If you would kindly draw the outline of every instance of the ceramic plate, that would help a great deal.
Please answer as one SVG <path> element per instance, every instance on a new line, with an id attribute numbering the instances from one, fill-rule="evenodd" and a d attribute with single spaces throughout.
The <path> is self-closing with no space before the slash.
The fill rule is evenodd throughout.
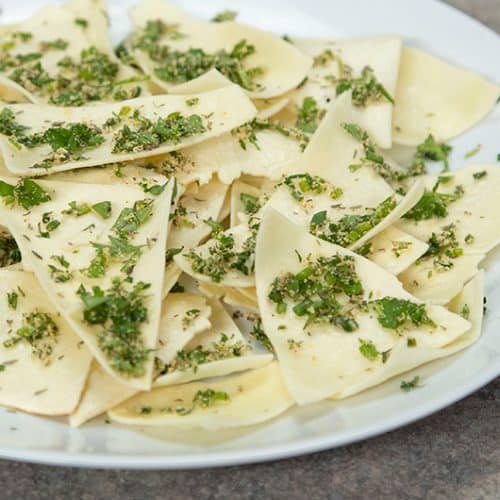
<path id="1" fill-rule="evenodd" d="M 419 374 L 424 385 L 411 393 L 403 393 L 399 388 L 402 376 L 355 397 L 339 402 L 326 402 L 293 410 L 265 425 L 216 433 L 155 430 L 136 430 L 96 420 L 79 429 L 70 429 L 65 421 L 36 417 L 0 409 L 0 457 L 61 465 L 118 468 L 187 468 L 231 465 L 283 458 L 347 444 L 394 429 L 426 416 L 470 394 L 500 374 L 500 252 L 489 257 L 486 267 L 488 310 L 481 339 L 465 352 L 418 369 L 403 379 Z M 188 9 L 207 18 L 224 8 L 239 10 L 239 19 L 281 35 L 349 37 L 383 34 L 400 34 L 407 44 L 418 46 L 464 67 L 478 72 L 496 81 L 500 81 L 500 37 L 474 20 L 435 0 L 386 0 L 382 2 L 366 0 L 213 0 L 209 2 L 186 0 L 181 3 Z M 500 111 L 498 108 L 487 120 L 455 142 L 452 163 L 459 168 L 464 162 L 464 153 L 479 144 L 483 146 L 473 162 L 493 163 L 499 152 Z M 37 0 L 10 1 L 0 0 L 2 11 L 1 22 L 11 22 L 29 16 L 45 2 Z M 113 40 L 119 41 L 129 29 L 125 10 L 132 1 L 110 0 Z"/>

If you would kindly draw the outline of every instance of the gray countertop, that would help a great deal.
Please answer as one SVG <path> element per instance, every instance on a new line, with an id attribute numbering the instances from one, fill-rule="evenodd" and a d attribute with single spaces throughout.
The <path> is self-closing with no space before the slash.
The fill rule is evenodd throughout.
<path id="1" fill-rule="evenodd" d="M 198 498 L 276 498 L 301 499 L 307 496 L 312 499 L 329 498 L 442 498 L 491 499 L 500 497 L 500 377 L 488 386 L 462 401 L 434 415 L 407 427 L 361 443 L 317 454 L 266 464 L 197 471 L 162 471 L 152 472 L 130 471 L 101 471 L 52 467 L 0 461 L 0 498 L 12 499 L 49 498 L 53 500 L 67 498 L 91 499 L 96 498 L 171 499 Z M 500 0 L 446 0 L 451 4 L 465 11 L 500 32 Z"/>

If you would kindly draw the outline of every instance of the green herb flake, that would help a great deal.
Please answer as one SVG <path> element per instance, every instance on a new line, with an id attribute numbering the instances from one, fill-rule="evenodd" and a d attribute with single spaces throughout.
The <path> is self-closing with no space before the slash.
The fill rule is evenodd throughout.
<path id="1" fill-rule="evenodd" d="M 379 356 L 381 354 L 371 340 L 367 341 L 362 339 L 358 339 L 359 341 L 359 350 L 362 355 L 371 361 L 375 361 Z"/>
<path id="2" fill-rule="evenodd" d="M 469 320 L 470 318 L 470 308 L 468 304 L 464 304 L 460 312 L 460 314 L 464 319 Z"/>
<path id="3" fill-rule="evenodd" d="M 76 292 L 83 304 L 83 320 L 87 323 L 101 329 L 96 333 L 98 346 L 108 359 L 112 368 L 123 375 L 133 377 L 141 377 L 145 372 L 145 366 L 151 351 L 145 347 L 141 334 L 141 326 L 148 321 L 148 312 L 145 293 L 151 285 L 141 282 L 137 283 L 133 287 L 127 288 L 125 283 L 115 278 L 111 287 L 106 291 L 95 285 L 90 292 L 82 284 Z"/>
<path id="4" fill-rule="evenodd" d="M 45 41 L 41 42 L 40 47 L 42 51 L 55 50 L 64 50 L 70 45 L 67 41 L 60 38 L 50 41 Z"/>
<path id="5" fill-rule="evenodd" d="M 252 227 L 250 236 L 241 244 L 241 248 L 237 250 L 234 238 L 231 233 L 222 231 L 221 225 L 210 219 L 203 221 L 212 227 L 212 243 L 209 249 L 209 254 L 205 259 L 194 251 L 191 251 L 183 255 L 190 261 L 193 271 L 210 277 L 213 282 L 220 283 L 229 270 L 236 270 L 246 276 L 253 274 L 255 263 L 255 248 L 258 225 Z"/>
<path id="6" fill-rule="evenodd" d="M 405 252 L 411 248 L 412 244 L 412 242 L 408 241 L 393 241 L 391 242 L 392 246 L 391 250 L 394 255 L 398 258 Z"/>
<path id="7" fill-rule="evenodd" d="M 467 245 L 470 245 L 474 243 L 474 236 L 470 233 L 465 236 L 464 241 Z"/>
<path id="8" fill-rule="evenodd" d="M 263 87 L 255 80 L 263 74 L 263 69 L 259 67 L 246 67 L 245 63 L 248 58 L 255 53 L 255 46 L 243 39 L 236 43 L 230 51 L 223 49 L 213 54 L 206 53 L 203 49 L 191 47 L 185 51 L 174 50 L 170 47 L 161 43 L 162 38 L 176 38 L 180 35 L 175 26 L 168 25 L 159 20 L 148 22 L 142 33 L 135 37 L 133 44 L 134 48 L 146 52 L 149 57 L 156 65 L 154 72 L 159 79 L 175 84 L 184 83 L 198 77 L 215 68 L 234 83 L 249 91 L 256 91 Z"/>
<path id="9" fill-rule="evenodd" d="M 243 204 L 243 210 L 245 214 L 250 215 L 254 215 L 261 207 L 258 197 L 245 193 L 240 193 L 240 200 Z"/>
<path id="10" fill-rule="evenodd" d="M 482 146 L 480 144 L 476 146 L 476 147 L 469 151 L 465 153 L 464 158 L 468 159 L 473 157 L 478 154 L 481 150 Z"/>
<path id="11" fill-rule="evenodd" d="M 358 159 L 356 163 L 349 165 L 349 171 L 354 172 L 364 167 L 371 168 L 388 182 L 401 182 L 415 175 L 420 175 L 421 172 L 415 172 L 411 169 L 405 170 L 396 167 L 388 163 L 379 151 L 367 132 L 358 125 L 354 123 L 343 123 L 342 128 L 353 138 L 362 143 L 363 151 L 364 156 Z"/>
<path id="12" fill-rule="evenodd" d="M 400 385 L 401 390 L 405 392 L 409 392 L 414 389 L 417 388 L 420 381 L 420 376 L 416 375 L 411 381 L 402 381 Z"/>
<path id="13" fill-rule="evenodd" d="M 122 239 L 126 240 L 133 236 L 143 224 L 149 220 L 153 213 L 153 200 L 149 199 L 142 200 L 139 200 L 135 202 L 132 208 L 126 207 L 121 211 L 112 228 L 113 231 Z"/>
<path id="14" fill-rule="evenodd" d="M 200 102 L 200 99 L 196 97 L 197 98 L 192 98 L 186 99 L 186 101 L 185 102 L 188 107 L 192 107 L 196 105 Z"/>
<path id="15" fill-rule="evenodd" d="M 431 133 L 424 141 L 424 142 L 417 147 L 417 150 L 412 159 L 410 169 L 415 175 L 425 174 L 426 170 L 425 163 L 428 160 L 443 163 L 443 171 L 449 171 L 449 163 L 448 158 L 453 148 L 445 143 L 438 143 Z"/>
<path id="16" fill-rule="evenodd" d="M 89 24 L 87 19 L 79 17 L 77 18 L 75 18 L 74 21 L 75 25 L 76 25 L 84 29 L 86 29 L 88 26 Z"/>
<path id="17" fill-rule="evenodd" d="M 42 238 L 50 238 L 52 232 L 58 228 L 62 223 L 58 220 L 53 218 L 52 212 L 47 212 L 42 215 L 41 222 L 38 223 L 38 236 Z"/>
<path id="18" fill-rule="evenodd" d="M 191 370 L 196 373 L 198 366 L 211 362 L 239 357 L 250 349 L 242 341 L 231 343 L 229 337 L 223 333 L 221 333 L 219 340 L 213 343 L 209 346 L 196 346 L 195 349 L 178 351 L 176 357 L 167 365 L 162 369 L 161 374 L 171 373 L 175 371 L 184 371 Z"/>
<path id="19" fill-rule="evenodd" d="M 108 219 L 111 217 L 112 211 L 112 206 L 110 201 L 103 201 L 95 204 L 91 207 L 93 211 L 97 213 L 102 219 Z"/>
<path id="20" fill-rule="evenodd" d="M 323 178 L 306 173 L 304 174 L 296 174 L 286 177 L 282 180 L 281 184 L 287 187 L 293 199 L 298 202 L 303 202 L 307 195 L 316 195 L 327 194 L 331 199 L 336 200 L 340 198 L 343 194 L 342 189 L 334 186 Z"/>
<path id="21" fill-rule="evenodd" d="M 304 97 L 302 104 L 298 111 L 298 115 L 295 127 L 308 134 L 313 134 L 316 130 L 325 113 L 325 110 L 319 108 L 316 100 L 312 97 Z"/>
<path id="22" fill-rule="evenodd" d="M 212 22 L 217 22 L 217 23 L 233 21 L 235 20 L 238 14 L 236 11 L 228 10 L 224 10 L 215 15 L 212 19 Z"/>
<path id="23" fill-rule="evenodd" d="M 247 144 L 251 144 L 255 149 L 260 150 L 260 146 L 258 140 L 258 133 L 266 130 L 278 132 L 282 135 L 298 142 L 301 149 L 303 152 L 309 141 L 309 137 L 307 134 L 295 127 L 287 126 L 277 122 L 271 122 L 267 120 L 261 120 L 256 118 L 251 121 L 243 125 L 232 130 L 231 133 L 235 138 L 237 138 L 241 148 L 246 151 L 247 149 Z"/>
<path id="24" fill-rule="evenodd" d="M 315 65 L 324 65 L 330 61 L 336 60 L 340 76 L 328 75 L 325 78 L 327 82 L 335 86 L 337 96 L 347 91 L 352 90 L 352 102 L 357 107 L 365 107 L 373 103 L 377 103 L 383 101 L 387 101 L 394 105 L 394 99 L 387 90 L 377 78 L 372 68 L 368 66 L 364 67 L 358 77 L 354 76 L 353 69 L 342 61 L 339 55 L 335 54 L 331 51 L 327 50 L 315 59 Z"/>
<path id="25" fill-rule="evenodd" d="M 250 331 L 249 335 L 265 348 L 269 352 L 274 354 L 274 349 L 272 344 L 269 338 L 266 334 L 263 328 L 262 322 L 259 318 L 254 324 L 251 331 Z"/>
<path id="26" fill-rule="evenodd" d="M 361 300 L 363 288 L 355 269 L 354 258 L 347 256 L 334 255 L 330 257 L 320 257 L 314 260 L 308 259 L 301 271 L 295 274 L 291 273 L 286 273 L 273 280 L 268 296 L 269 300 L 276 304 L 276 313 L 283 314 L 288 310 L 288 304 L 292 302 L 292 310 L 296 316 L 306 318 L 304 329 L 311 324 L 325 323 L 332 324 L 349 333 L 357 329 L 358 325 L 348 308 L 342 305 L 344 298 L 348 298 L 348 303 L 356 303 Z"/>
<path id="27" fill-rule="evenodd" d="M 113 146 L 112 153 L 117 154 L 127 152 L 139 152 L 152 150 L 166 143 L 173 144 L 178 144 L 182 139 L 203 133 L 207 130 L 202 118 L 198 115 L 194 114 L 188 116 L 184 116 L 179 112 L 173 112 L 165 117 L 160 117 L 154 122 L 142 116 L 137 110 L 132 117 L 134 125 L 130 126 L 126 124 L 115 133 L 113 137 Z"/>
<path id="28" fill-rule="evenodd" d="M 379 324 L 385 328 L 395 330 L 399 330 L 409 325 L 415 327 L 426 326 L 432 328 L 436 327 L 434 321 L 428 316 L 425 304 L 417 304 L 405 299 L 390 297 L 384 297 L 384 298 L 376 300 L 370 302 L 370 306 L 375 311 Z"/>
<path id="29" fill-rule="evenodd" d="M 409 348 L 413 348 L 417 346 L 417 340 L 414 338 L 413 337 L 409 337 L 408 339 L 407 337 L 407 347 Z"/>
<path id="30" fill-rule="evenodd" d="M 38 184 L 29 178 L 23 177 L 15 186 L 0 180 L 0 197 L 2 197 L 7 205 L 19 205 L 25 209 L 28 210 L 43 203 L 50 201 L 51 199 L 47 192 Z"/>
<path id="31" fill-rule="evenodd" d="M 438 182 L 431 191 L 425 191 L 421 198 L 413 208 L 403 215 L 403 218 L 419 221 L 431 219 L 435 217 L 442 218 L 446 217 L 448 213 L 448 206 L 462 197 L 464 193 L 463 189 L 460 185 L 456 187 L 453 193 L 441 193 L 437 191 L 440 182 Z"/>
<path id="32" fill-rule="evenodd" d="M 62 283 L 70 281 L 73 277 L 73 273 L 69 270 L 70 264 L 63 255 L 58 256 L 54 255 L 50 258 L 55 261 L 61 268 L 49 263 L 48 267 L 51 274 L 51 278 L 57 283 Z"/>
<path id="33" fill-rule="evenodd" d="M 319 212 L 313 215 L 311 219 L 309 230 L 314 235 L 324 240 L 344 247 L 348 247 L 360 239 L 389 215 L 395 208 L 397 203 L 394 197 L 390 196 L 382 202 L 375 208 L 367 209 L 365 214 L 347 214 L 337 221 L 333 222 L 329 221 L 326 211 Z"/>
<path id="34" fill-rule="evenodd" d="M 31 346 L 33 355 L 43 361 L 45 365 L 51 364 L 54 344 L 57 340 L 59 333 L 59 328 L 51 316 L 47 313 L 37 311 L 23 314 L 23 323 L 22 327 L 18 329 L 12 337 L 4 341 L 3 345 L 6 349 L 12 347 L 21 342 L 26 342 Z"/>
<path id="35" fill-rule="evenodd" d="M 460 246 L 456 234 L 456 228 L 454 224 L 445 226 L 440 233 L 433 233 L 427 242 L 429 247 L 425 254 L 420 258 L 422 259 L 433 258 L 434 266 L 441 271 L 446 271 L 452 268 L 454 264 L 453 261 L 463 255 L 463 250 Z"/>
<path id="36" fill-rule="evenodd" d="M 193 399 L 193 404 L 198 406 L 202 408 L 207 408 L 212 406 L 220 402 L 229 402 L 230 398 L 227 392 L 221 391 L 215 391 L 209 388 L 205 390 L 199 390 L 195 395 Z"/>
<path id="37" fill-rule="evenodd" d="M 11 309 L 15 310 L 17 309 L 18 299 L 18 294 L 15 292 L 8 292 L 7 295 L 7 301 L 8 305 Z"/>
<path id="38" fill-rule="evenodd" d="M 476 180 L 480 180 L 486 177 L 487 175 L 487 171 L 483 170 L 485 171 L 480 171 L 473 174 L 473 178 Z"/>

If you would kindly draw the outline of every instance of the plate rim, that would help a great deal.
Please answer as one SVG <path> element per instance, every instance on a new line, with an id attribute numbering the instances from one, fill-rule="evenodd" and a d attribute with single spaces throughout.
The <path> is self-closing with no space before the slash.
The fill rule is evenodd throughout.
<path id="1" fill-rule="evenodd" d="M 485 386 L 500 375 L 500 363 L 491 366 L 482 376 L 471 380 L 470 384 L 447 392 L 444 398 L 442 393 L 419 406 L 417 410 L 410 409 L 396 417 L 388 418 L 384 425 L 374 424 L 359 431 L 344 432 L 342 435 L 330 434 L 327 439 L 323 436 L 298 440 L 288 445 L 279 443 L 253 450 L 223 450 L 214 452 L 173 455 L 155 455 L 147 456 L 139 454 L 95 453 L 84 453 L 61 451 L 33 450 L 16 450 L 4 447 L 0 448 L 0 459 L 6 459 L 53 466 L 102 469 L 141 470 L 184 470 L 204 468 L 216 468 L 268 462 L 306 455 L 360 442 L 406 426 L 431 415 L 461 400 Z"/>

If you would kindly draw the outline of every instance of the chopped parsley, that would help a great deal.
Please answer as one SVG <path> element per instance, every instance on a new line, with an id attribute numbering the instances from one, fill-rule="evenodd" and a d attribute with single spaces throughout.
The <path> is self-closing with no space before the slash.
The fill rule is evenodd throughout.
<path id="1" fill-rule="evenodd" d="M 11 309 L 16 310 L 18 302 L 18 296 L 17 292 L 13 291 L 15 292 L 8 292 L 7 295 L 7 301 L 8 305 Z"/>
<path id="2" fill-rule="evenodd" d="M 86 29 L 87 28 L 89 23 L 87 22 L 89 21 L 84 18 L 79 17 L 74 19 L 74 23 L 84 29 Z"/>
<path id="3" fill-rule="evenodd" d="M 186 99 L 186 105 L 190 107 L 197 105 L 199 103 L 200 99 L 196 97 L 197 98 L 194 98 Z"/>
<path id="4" fill-rule="evenodd" d="M 79 204 L 75 201 L 71 201 L 69 204 L 69 208 L 61 212 L 66 215 L 70 215 L 78 217 L 84 216 L 93 211 L 97 213 L 100 217 L 104 219 L 108 219 L 111 215 L 112 208 L 111 206 L 111 202 L 107 201 L 99 202 L 93 205 L 88 205 L 90 204 L 84 202 Z"/>
<path id="5" fill-rule="evenodd" d="M 409 392 L 414 389 L 417 388 L 420 381 L 420 376 L 416 375 L 411 381 L 401 381 L 400 388 L 405 392 Z"/>
<path id="6" fill-rule="evenodd" d="M 375 311 L 379 324 L 385 328 L 396 330 L 400 330 L 408 325 L 419 327 L 423 325 L 433 328 L 436 326 L 432 319 L 427 314 L 425 304 L 417 304 L 405 299 L 390 297 L 384 297 L 384 298 L 376 300 L 370 302 L 370 306 Z"/>
<path id="7" fill-rule="evenodd" d="M 480 171 L 473 174 L 473 178 L 476 180 L 480 180 L 486 177 L 487 175 L 487 171 L 483 170 L 485 171 Z"/>
<path id="8" fill-rule="evenodd" d="M 407 347 L 409 348 L 413 348 L 417 346 L 417 341 L 416 339 L 412 337 L 408 337 L 407 340 Z"/>
<path id="9" fill-rule="evenodd" d="M 215 15 L 212 19 L 212 22 L 216 22 L 218 23 L 223 22 L 234 21 L 236 18 L 238 14 L 236 11 L 228 10 L 224 10 Z"/>
<path id="10" fill-rule="evenodd" d="M 428 220 L 434 217 L 443 218 L 448 215 L 448 206 L 462 197 L 464 193 L 462 186 L 456 186 L 456 187 L 453 193 L 441 193 L 437 191 L 440 182 L 439 179 L 431 191 L 425 191 L 421 198 L 413 208 L 403 215 L 403 218 L 419 221 L 424 220 Z"/>
<path id="11" fill-rule="evenodd" d="M 110 201 L 102 201 L 92 205 L 92 210 L 98 214 L 102 219 L 107 219 L 111 217 L 112 210 L 112 206 Z"/>
<path id="12" fill-rule="evenodd" d="M 430 134 L 423 143 L 419 145 L 411 161 L 410 170 L 414 175 L 424 174 L 426 172 L 425 163 L 427 160 L 439 162 L 443 162 L 443 172 L 449 171 L 449 165 L 448 158 L 453 148 L 445 143 L 438 143 L 432 135 Z"/>
<path id="13" fill-rule="evenodd" d="M 50 41 L 45 41 L 41 42 L 40 47 L 42 51 L 55 50 L 64 50 L 68 47 L 69 43 L 67 41 L 60 38 Z"/>
<path id="14" fill-rule="evenodd" d="M 70 123 L 66 125 L 54 126 L 44 131 L 33 135 L 28 138 L 29 142 L 24 144 L 30 148 L 37 147 L 46 144 L 50 146 L 53 152 L 48 158 L 44 159 L 40 165 L 35 165 L 46 168 L 72 160 L 76 161 L 84 159 L 82 153 L 99 147 L 104 141 L 104 137 L 101 130 L 95 126 L 82 123 Z"/>
<path id="15" fill-rule="evenodd" d="M 27 210 L 46 202 L 50 201 L 50 197 L 46 191 L 38 184 L 29 178 L 23 177 L 15 186 L 0 180 L 0 197 L 4 198 L 4 202 L 8 205 L 18 205 Z"/>
<path id="16" fill-rule="evenodd" d="M 182 325 L 183 329 L 187 329 L 194 320 L 199 317 L 199 316 L 201 312 L 199 309 L 192 309 L 187 311 L 186 311 L 182 319 Z"/>
<path id="17" fill-rule="evenodd" d="M 59 332 L 59 328 L 51 316 L 47 313 L 37 311 L 23 314 L 23 323 L 21 328 L 17 329 L 15 335 L 4 341 L 3 345 L 7 348 L 13 347 L 20 342 L 25 341 L 32 347 L 32 354 L 42 361 L 46 364 L 50 364 L 53 351 L 53 346 L 57 339 Z"/>
<path id="18" fill-rule="evenodd" d="M 245 193 L 240 193 L 240 200 L 243 204 L 243 210 L 245 214 L 250 215 L 254 215 L 261 207 L 258 197 Z"/>
<path id="19" fill-rule="evenodd" d="M 47 212 L 42 215 L 41 222 L 38 223 L 38 232 L 39 230 L 38 236 L 42 238 L 50 238 L 51 233 L 58 228 L 62 223 L 58 220 L 53 218 L 52 212 Z"/>
<path id="20" fill-rule="evenodd" d="M 349 165 L 349 171 L 354 172 L 364 167 L 370 167 L 382 177 L 389 182 L 400 182 L 414 175 L 418 175 L 422 172 L 405 171 L 390 165 L 378 151 L 375 145 L 369 136 L 369 134 L 358 125 L 353 123 L 343 123 L 342 126 L 347 133 L 362 144 L 364 152 L 364 156 L 355 163 Z"/>
<path id="21" fill-rule="evenodd" d="M 236 270 L 246 276 L 252 275 L 254 269 L 254 265 L 256 237 L 257 227 L 252 227 L 250 236 L 242 243 L 240 251 L 236 249 L 236 243 L 232 234 L 228 232 L 223 232 L 221 225 L 209 219 L 204 222 L 212 227 L 212 244 L 208 249 L 209 254 L 205 259 L 194 251 L 189 252 L 183 255 L 190 261 L 193 271 L 210 277 L 213 282 L 220 283 L 229 270 Z"/>
<path id="22" fill-rule="evenodd" d="M 481 151 L 482 146 L 479 143 L 476 147 L 469 151 L 465 153 L 464 157 L 467 159 L 471 158 L 476 155 Z"/>
<path id="23" fill-rule="evenodd" d="M 87 323 L 100 328 L 96 335 L 99 347 L 107 357 L 113 369 L 126 376 L 141 377 L 145 372 L 145 365 L 149 357 L 150 350 L 145 347 L 141 334 L 141 326 L 148 321 L 148 310 L 145 303 L 146 297 L 145 292 L 151 285 L 140 282 L 127 290 L 125 283 L 115 278 L 111 287 L 106 291 L 97 286 L 93 287 L 91 293 L 81 284 L 77 293 L 83 303 L 83 320 Z"/>
<path id="24" fill-rule="evenodd" d="M 51 257 L 61 268 L 49 263 L 48 267 L 51 274 L 51 278 L 58 283 L 63 283 L 69 281 L 73 278 L 73 273 L 69 270 L 70 264 L 63 256 L 55 256 L 55 255 Z"/>
<path id="25" fill-rule="evenodd" d="M 265 348 L 269 352 L 274 354 L 274 349 L 272 344 L 269 338 L 264 331 L 262 326 L 262 322 L 259 318 L 254 324 L 251 331 L 250 331 L 249 335 L 253 338 Z"/>
<path id="26" fill-rule="evenodd" d="M 286 177 L 282 180 L 281 184 L 287 187 L 293 199 L 298 202 L 302 202 L 307 195 L 316 195 L 327 194 L 332 200 L 336 200 L 343 195 L 342 189 L 334 186 L 324 179 L 318 176 L 314 176 L 307 173 L 303 174 L 296 174 Z"/>
<path id="27" fill-rule="evenodd" d="M 308 135 L 295 127 L 291 127 L 275 122 L 271 122 L 267 120 L 261 120 L 256 118 L 245 124 L 232 130 L 231 134 L 238 139 L 239 145 L 243 150 L 247 150 L 247 143 L 250 144 L 258 150 L 260 150 L 257 133 L 262 131 L 269 130 L 277 132 L 298 142 L 301 150 L 304 150 L 309 141 Z"/>
<path id="28" fill-rule="evenodd" d="M 362 355 L 371 361 L 375 361 L 379 356 L 381 354 L 377 349 L 373 342 L 370 340 L 367 341 L 360 338 L 359 341 L 359 350 Z"/>
<path id="29" fill-rule="evenodd" d="M 249 348 L 243 342 L 239 341 L 235 343 L 231 343 L 229 338 L 226 334 L 221 333 L 220 338 L 217 342 L 213 342 L 211 346 L 203 346 L 199 345 L 193 349 L 189 350 L 184 350 L 178 351 L 176 357 L 162 370 L 161 374 L 170 373 L 176 371 L 184 371 L 191 370 L 195 373 L 199 366 L 210 362 L 242 356 Z"/>
<path id="30" fill-rule="evenodd" d="M 263 69 L 259 67 L 246 68 L 245 63 L 248 58 L 255 53 L 255 46 L 243 39 L 236 43 L 230 51 L 222 49 L 214 54 L 208 54 L 203 49 L 191 47 L 185 51 L 173 50 L 167 45 L 161 43 L 161 39 L 176 38 L 182 36 L 175 25 L 168 25 L 159 20 L 149 21 L 143 31 L 137 36 L 133 43 L 134 48 L 146 52 L 155 65 L 154 72 L 158 79 L 175 84 L 183 83 L 196 78 L 215 68 L 233 82 L 250 91 L 260 90 L 262 87 L 255 79 L 263 74 Z"/>
<path id="31" fill-rule="evenodd" d="M 316 100 L 312 97 L 304 97 L 302 104 L 298 111 L 298 115 L 295 127 L 300 130 L 309 134 L 313 134 L 316 130 L 325 113 L 325 110 L 319 108 Z"/>
<path id="32" fill-rule="evenodd" d="M 454 224 L 450 224 L 450 225 L 443 227 L 440 233 L 433 233 L 427 242 L 429 247 L 425 254 L 420 259 L 433 258 L 433 263 L 438 270 L 445 271 L 453 267 L 453 261 L 463 255 L 463 250 L 460 246 L 456 234 L 456 228 Z"/>
<path id="33" fill-rule="evenodd" d="M 360 107 L 365 107 L 370 104 L 383 101 L 387 101 L 394 104 L 394 99 L 387 90 L 377 78 L 372 68 L 368 66 L 364 67 L 359 76 L 355 76 L 352 68 L 343 62 L 340 56 L 329 49 L 327 49 L 314 58 L 314 66 L 325 66 L 334 61 L 337 62 L 338 76 L 328 75 L 324 78 L 327 82 L 335 86 L 335 91 L 337 96 L 347 91 L 352 90 L 352 101 L 355 106 Z"/>
<path id="34" fill-rule="evenodd" d="M 193 404 L 201 407 L 202 408 L 207 408 L 215 404 L 220 401 L 224 401 L 226 402 L 230 400 L 229 396 L 226 392 L 220 391 L 215 391 L 211 388 L 204 390 L 199 390 L 195 395 L 193 399 Z"/>
<path id="35" fill-rule="evenodd" d="M 133 236 L 143 224 L 147 222 L 152 215 L 154 201 L 151 199 L 146 199 L 142 200 L 139 200 L 135 202 L 132 208 L 126 207 L 121 211 L 112 228 L 113 231 L 121 238 L 126 240 Z"/>
<path id="36" fill-rule="evenodd" d="M 8 77 L 29 91 L 47 98 L 51 104 L 63 106 L 81 106 L 89 102 L 107 100 L 112 100 L 116 101 L 138 97 L 141 93 L 141 87 L 133 84 L 140 81 L 144 81 L 147 77 L 135 77 L 119 81 L 120 73 L 120 66 L 105 53 L 93 46 L 83 49 L 78 58 L 73 58 L 67 55 L 58 60 L 54 71 L 49 74 L 40 61 L 44 52 L 65 50 L 68 46 L 68 41 L 59 38 L 54 40 L 41 42 L 40 47 L 41 52 L 11 55 L 7 53 L 0 60 L 0 71 L 12 70 Z"/>
<path id="37" fill-rule="evenodd" d="M 358 328 L 358 324 L 350 312 L 350 308 L 342 305 L 346 298 L 350 302 L 358 302 L 363 293 L 363 287 L 357 275 L 353 258 L 349 256 L 334 255 L 330 257 L 319 257 L 313 260 L 308 258 L 305 266 L 297 273 L 286 273 L 274 279 L 272 283 L 268 298 L 276 304 L 276 312 L 281 315 L 287 311 L 289 302 L 293 303 L 292 310 L 296 316 L 306 318 L 304 328 L 312 324 L 326 323 L 335 325 L 348 332 L 352 332 Z"/>
<path id="38" fill-rule="evenodd" d="M 357 241 L 375 227 L 392 212 L 396 206 L 396 202 L 395 197 L 391 196 L 381 202 L 376 208 L 366 209 L 366 214 L 351 214 L 345 215 L 336 222 L 330 222 L 327 216 L 327 210 L 315 213 L 311 219 L 310 224 L 310 232 L 314 235 L 322 239 L 344 247 L 348 247 Z"/>
<path id="39" fill-rule="evenodd" d="M 460 314 L 464 319 L 469 320 L 470 318 L 470 308 L 468 304 L 464 304 L 460 312 Z"/>
<path id="40" fill-rule="evenodd" d="M 157 148 L 166 143 L 177 144 L 184 138 L 203 133 L 207 130 L 201 117 L 195 114 L 184 116 L 179 112 L 173 112 L 165 117 L 160 117 L 155 122 L 145 117 L 141 116 L 137 109 L 132 117 L 133 125 L 132 127 L 126 124 L 114 134 L 112 153 L 117 154 L 127 152 L 137 152 L 148 151 Z"/>
<path id="41" fill-rule="evenodd" d="M 412 246 L 412 242 L 408 241 L 392 241 L 392 247 L 391 249 L 393 254 L 398 258 L 406 251 Z"/>

